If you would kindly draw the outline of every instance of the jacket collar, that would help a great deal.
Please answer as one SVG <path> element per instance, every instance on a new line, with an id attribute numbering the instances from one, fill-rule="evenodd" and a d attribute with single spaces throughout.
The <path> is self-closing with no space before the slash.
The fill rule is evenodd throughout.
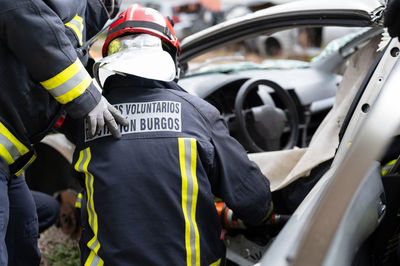
<path id="1" fill-rule="evenodd" d="M 149 88 L 147 89 L 159 88 L 163 88 L 184 91 L 177 83 L 173 81 L 169 82 L 160 81 L 156 80 L 148 79 L 132 75 L 123 76 L 118 74 L 110 76 L 106 80 L 103 89 L 103 94 L 110 91 L 120 88 L 128 87 Z"/>

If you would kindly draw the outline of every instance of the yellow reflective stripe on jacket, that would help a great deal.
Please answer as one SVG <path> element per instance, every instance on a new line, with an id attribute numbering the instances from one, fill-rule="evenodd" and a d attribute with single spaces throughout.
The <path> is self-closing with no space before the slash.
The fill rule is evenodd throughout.
<path id="1" fill-rule="evenodd" d="M 35 161 L 36 157 L 36 155 L 33 155 L 28 162 L 28 163 L 25 164 L 25 166 L 23 166 L 20 170 L 15 173 L 15 176 L 19 176 L 20 175 Z"/>
<path id="2" fill-rule="evenodd" d="M 75 208 L 81 208 L 82 200 L 82 193 L 78 193 L 77 198 L 75 204 Z"/>
<path id="3" fill-rule="evenodd" d="M 75 99 L 81 95 L 90 85 L 92 81 L 90 76 L 79 59 L 76 60 L 76 61 L 65 69 L 55 76 L 47 80 L 39 83 L 61 104 L 65 104 Z"/>
<path id="4" fill-rule="evenodd" d="M 9 165 L 15 162 L 14 161 L 14 160 L 6 148 L 1 144 L 0 145 L 0 156 L 3 157 L 3 158 L 7 163 Z"/>
<path id="5" fill-rule="evenodd" d="M 219 266 L 221 262 L 221 259 L 218 259 L 217 261 L 209 265 L 212 266 Z"/>
<path id="6" fill-rule="evenodd" d="M 180 167 L 182 180 L 182 209 L 185 221 L 185 240 L 187 260 L 187 265 L 200 265 L 200 239 L 196 219 L 196 211 L 198 192 L 198 185 L 196 172 L 197 154 L 197 144 L 195 139 L 191 138 L 178 138 Z"/>
<path id="7" fill-rule="evenodd" d="M 79 42 L 79 43 L 82 47 L 83 41 L 82 43 L 82 38 L 84 27 L 83 22 L 83 18 L 77 15 L 72 19 L 72 20 L 67 23 L 65 23 L 65 25 L 73 30 L 78 38 Z"/>
<path id="8" fill-rule="evenodd" d="M 74 167 L 77 171 L 85 174 L 85 183 L 87 194 L 87 204 L 88 218 L 89 224 L 95 236 L 86 244 L 91 251 L 84 265 L 92 266 L 97 265 L 104 265 L 104 261 L 98 256 L 98 252 L 100 248 L 100 244 L 97 237 L 98 233 L 98 221 L 97 214 L 95 210 L 94 201 L 94 185 L 93 187 L 94 180 L 93 176 L 88 170 L 88 165 L 91 159 L 91 152 L 89 147 L 84 150 L 80 151 L 79 158 Z"/>
<path id="9" fill-rule="evenodd" d="M 29 152 L 29 149 L 22 144 L 0 121 L 0 156 L 2 156 L 9 165 L 10 165 L 15 162 L 15 160 Z"/>
<path id="10" fill-rule="evenodd" d="M 268 210 L 266 215 L 264 217 L 260 223 L 263 223 L 267 221 L 271 216 L 273 212 L 274 208 L 273 202 L 271 202 L 270 205 L 269 210 Z"/>

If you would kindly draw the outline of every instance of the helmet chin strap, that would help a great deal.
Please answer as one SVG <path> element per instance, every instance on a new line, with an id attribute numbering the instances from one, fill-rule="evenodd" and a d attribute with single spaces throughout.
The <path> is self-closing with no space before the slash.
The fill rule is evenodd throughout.
<path id="1" fill-rule="evenodd" d="M 101 83 L 99 75 L 99 70 L 102 62 L 97 61 L 97 62 L 94 63 L 93 68 L 93 74 L 95 79 L 101 90 L 103 90 L 103 85 Z"/>
<path id="2" fill-rule="evenodd" d="M 178 82 L 180 77 L 180 74 L 181 70 L 179 66 L 177 64 L 176 69 L 176 76 L 174 80 L 174 82 Z"/>

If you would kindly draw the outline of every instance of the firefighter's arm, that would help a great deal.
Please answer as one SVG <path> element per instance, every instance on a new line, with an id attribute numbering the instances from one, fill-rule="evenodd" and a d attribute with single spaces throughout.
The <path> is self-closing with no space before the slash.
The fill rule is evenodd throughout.
<path id="1" fill-rule="evenodd" d="M 81 117 L 89 113 L 98 103 L 101 97 L 100 93 L 93 84 L 91 78 L 88 74 L 78 58 L 74 49 L 65 33 L 65 27 L 60 18 L 41 0 L 31 0 L 29 1 L 24 1 L 13 8 L 2 13 L 1 18 L 2 37 L 18 59 L 24 63 L 34 80 L 39 81 L 46 90 L 59 102 L 64 105 L 68 113 L 74 117 Z"/>
<path id="2" fill-rule="evenodd" d="M 106 9 L 104 5 L 101 1 L 97 0 L 87 0 L 86 19 L 86 35 L 87 39 L 91 38 L 101 30 L 109 18 L 109 16 Z"/>
<path id="3" fill-rule="evenodd" d="M 387 6 L 384 12 L 384 26 L 388 28 L 388 33 L 389 33 L 391 37 L 395 38 L 397 36 L 400 41 L 400 20 L 398 17 L 398 15 L 400 11 L 400 0 L 390 0 L 387 4 Z"/>
<path id="4" fill-rule="evenodd" d="M 269 219 L 272 213 L 272 202 L 269 181 L 261 172 L 257 165 L 253 162 L 249 160 L 245 150 L 235 139 L 230 136 L 228 130 L 222 117 L 218 116 L 215 120 L 212 126 L 212 140 L 215 154 L 212 177 L 210 179 L 214 195 L 224 200 L 229 208 L 231 208 L 235 214 L 247 224 L 252 225 L 256 225 L 264 222 Z"/>
<path id="5" fill-rule="evenodd" d="M 81 0 L 67 0 L 69 1 L 63 0 L 43 0 L 58 16 L 63 22 L 64 23 L 66 23 L 70 21 L 74 18 L 78 11 L 79 3 L 80 5 Z"/>
<path id="6" fill-rule="evenodd" d="M 1 38 L 14 53 L 16 57 L 25 64 L 33 79 L 37 81 L 60 103 L 64 105 L 67 112 L 74 118 L 86 116 L 95 117 L 95 128 L 101 127 L 105 122 L 113 133 L 117 131 L 115 137 L 120 137 L 117 126 L 114 119 L 125 124 L 124 118 L 117 113 L 110 111 L 110 107 L 94 84 L 91 78 L 78 58 L 74 48 L 65 33 L 65 27 L 60 18 L 41 0 L 30 0 L 5 7 L 1 13 L 0 26 Z"/>

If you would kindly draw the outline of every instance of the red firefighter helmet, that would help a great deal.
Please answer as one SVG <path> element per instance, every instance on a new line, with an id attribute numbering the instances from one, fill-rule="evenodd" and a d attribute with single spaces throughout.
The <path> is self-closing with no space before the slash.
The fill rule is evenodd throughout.
<path id="1" fill-rule="evenodd" d="M 163 41 L 163 48 L 170 53 L 175 63 L 177 62 L 177 57 L 180 53 L 180 46 L 179 41 L 175 34 L 172 24 L 168 19 L 155 9 L 144 7 L 138 4 L 133 4 L 120 14 L 118 19 L 110 25 L 102 51 L 103 57 L 107 56 L 110 42 L 116 38 L 131 34 L 149 34 L 159 38 Z"/>

